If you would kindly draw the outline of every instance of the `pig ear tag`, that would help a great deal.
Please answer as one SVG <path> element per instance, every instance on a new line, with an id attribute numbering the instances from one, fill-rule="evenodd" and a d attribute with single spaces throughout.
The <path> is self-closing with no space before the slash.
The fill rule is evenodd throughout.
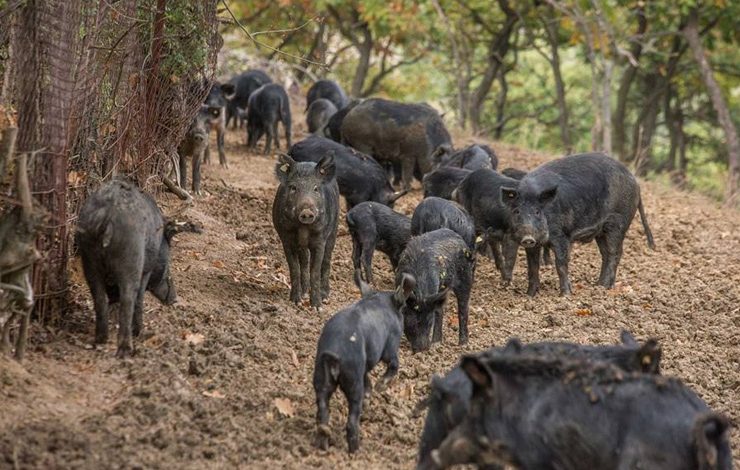
<path id="1" fill-rule="evenodd" d="M 280 169 L 283 173 L 287 173 L 289 169 L 289 164 L 285 163 L 280 168 Z"/>

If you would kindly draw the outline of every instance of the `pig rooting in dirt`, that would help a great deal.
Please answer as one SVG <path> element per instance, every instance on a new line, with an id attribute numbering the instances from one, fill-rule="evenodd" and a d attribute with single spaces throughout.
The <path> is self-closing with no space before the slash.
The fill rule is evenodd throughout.
<path id="1" fill-rule="evenodd" d="M 281 154 L 275 172 L 280 183 L 272 207 L 273 224 L 281 240 L 290 272 L 291 285 L 290 300 L 297 304 L 310 289 L 310 302 L 312 307 L 319 309 L 323 300 L 328 298 L 330 291 L 329 279 L 332 253 L 335 245 L 339 207 L 339 191 L 336 179 L 336 169 L 332 155 L 325 156 L 318 163 L 308 162 L 296 162 L 289 156 Z"/>
<path id="2" fill-rule="evenodd" d="M 388 366 L 376 389 L 380 393 L 396 375 L 399 367 L 398 353 L 402 327 L 400 309 L 405 303 L 414 288 L 414 280 L 408 276 L 404 277 L 395 291 L 375 292 L 361 280 L 360 271 L 355 270 L 355 280 L 362 293 L 362 299 L 337 313 L 325 324 L 318 342 L 313 380 L 317 406 L 317 447 L 328 449 L 330 431 L 329 426 L 329 401 L 338 386 L 347 398 L 349 409 L 346 434 L 349 452 L 354 454 L 359 448 L 359 423 L 364 397 L 369 397 L 373 389 L 369 374 L 380 361 Z"/>
<path id="3" fill-rule="evenodd" d="M 128 181 L 114 180 L 106 184 L 88 198 L 81 208 L 76 236 L 85 276 L 93 298 L 96 316 L 95 342 L 100 344 L 108 341 L 108 304 L 119 303 L 118 357 L 125 357 L 133 352 L 132 336 L 138 336 L 142 329 L 143 293 L 148 290 L 165 305 L 173 304 L 177 298 L 169 267 L 169 253 L 171 241 L 175 234 L 182 231 L 196 232 L 200 230 L 191 224 L 177 224 L 164 219 L 154 199 Z"/>

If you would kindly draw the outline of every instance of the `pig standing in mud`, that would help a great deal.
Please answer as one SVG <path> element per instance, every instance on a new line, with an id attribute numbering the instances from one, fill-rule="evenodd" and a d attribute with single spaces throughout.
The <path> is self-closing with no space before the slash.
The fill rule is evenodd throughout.
<path id="1" fill-rule="evenodd" d="M 286 155 L 280 155 L 275 171 L 280 184 L 276 192 L 272 210 L 273 224 L 281 240 L 290 272 L 291 285 L 290 300 L 296 304 L 300 303 L 302 296 L 308 292 L 310 282 L 310 305 L 318 310 L 322 302 L 329 297 L 330 289 L 329 281 L 332 253 L 335 245 L 339 210 L 339 191 L 335 176 L 336 172 L 333 156 L 326 156 L 317 163 L 309 162 L 297 162 Z"/>
<path id="2" fill-rule="evenodd" d="M 451 138 L 440 115 L 432 108 L 426 105 L 401 103 L 377 98 L 373 98 L 364 101 L 350 110 L 344 118 L 341 125 L 341 138 L 343 142 L 381 161 L 400 164 L 404 189 L 409 189 L 416 168 L 421 177 L 433 169 L 432 153 L 443 144 L 451 145 Z"/>
<path id="3" fill-rule="evenodd" d="M 143 298 L 145 291 L 149 291 L 164 304 L 171 305 L 177 298 L 169 267 L 169 253 L 171 240 L 175 234 L 181 231 L 199 231 L 190 224 L 179 225 L 165 220 L 153 198 L 140 190 L 134 184 L 120 180 L 115 180 L 107 183 L 85 201 L 80 212 L 76 236 L 85 276 L 94 301 L 96 317 L 95 342 L 101 344 L 108 341 L 108 315 L 109 303 L 120 303 L 117 357 L 121 358 L 133 353 L 132 334 L 137 337 L 142 329 Z"/>
<path id="4" fill-rule="evenodd" d="M 562 296 L 573 293 L 568 273 L 568 267 L 572 242 L 596 241 L 602 258 L 601 270 L 598 284 L 609 289 L 614 286 L 617 268 L 622 255 L 623 242 L 635 213 L 639 210 L 649 247 L 654 249 L 653 237 L 645 215 L 639 186 L 635 178 L 623 164 L 603 154 L 572 155 L 548 162 L 527 173 L 517 185 L 501 186 L 501 200 L 511 210 L 511 229 L 514 240 L 526 248 L 528 271 L 528 295 L 535 296 L 539 288 L 539 269 L 541 246 L 550 246 L 553 252 Z"/>

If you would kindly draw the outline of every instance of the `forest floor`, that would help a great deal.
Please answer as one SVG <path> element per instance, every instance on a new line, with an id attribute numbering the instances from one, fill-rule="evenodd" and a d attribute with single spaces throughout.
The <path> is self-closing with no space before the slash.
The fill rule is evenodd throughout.
<path id="1" fill-rule="evenodd" d="M 77 258 L 71 264 L 75 307 L 59 329 L 33 324 L 29 351 L 23 365 L 0 357 L 0 468 L 412 468 L 425 413 L 414 415 L 415 405 L 426 396 L 431 375 L 451 369 L 461 354 L 500 345 L 513 336 L 525 341 L 558 340 L 604 344 L 618 342 L 620 329 L 628 329 L 640 339 L 657 338 L 663 346 L 663 373 L 681 378 L 711 406 L 740 424 L 740 212 L 723 209 L 708 198 L 649 183 L 642 183 L 644 201 L 658 248 L 649 251 L 639 221 L 632 223 L 614 290 L 595 287 L 600 262 L 596 244 L 575 246 L 571 263 L 574 296 L 559 297 L 554 268 L 544 268 L 542 289 L 536 299 L 526 297 L 526 264 L 520 252 L 511 287 L 502 287 L 489 259 L 480 258 L 471 300 L 469 345 L 457 346 L 455 302 L 448 303 L 443 343 L 413 356 L 405 339 L 400 346 L 400 373 L 390 388 L 366 401 L 362 417 L 360 452 L 348 457 L 344 435 L 347 404 L 339 391 L 331 402 L 332 448 L 323 452 L 311 446 L 315 431 L 315 400 L 311 381 L 316 343 L 325 320 L 360 297 L 352 281 L 351 242 L 342 213 L 332 265 L 332 295 L 321 313 L 289 303 L 287 265 L 269 214 L 276 187 L 273 158 L 245 152 L 243 131 L 228 131 L 227 140 L 228 170 L 212 164 L 204 166 L 204 193 L 181 217 L 203 224 L 204 233 L 177 235 L 172 251 L 172 268 L 179 295 L 178 304 L 166 308 L 147 295 L 144 334 L 135 342 L 136 356 L 126 360 L 115 360 L 115 326 L 107 347 L 92 348 L 94 313 Z M 510 166 L 529 169 L 552 157 L 492 142 L 504 168 Z M 376 282 L 384 289 L 392 288 L 393 274 L 384 254 L 376 253 Z M 422 196 L 417 182 L 415 191 L 397 203 L 397 209 L 409 215 Z M 169 193 L 158 198 L 166 214 L 179 210 L 182 203 Z M 735 465 L 740 467 L 740 430 L 731 431 Z M 298 124 L 294 141 L 299 141 L 305 128 Z M 472 139 L 458 134 L 457 147 Z"/>

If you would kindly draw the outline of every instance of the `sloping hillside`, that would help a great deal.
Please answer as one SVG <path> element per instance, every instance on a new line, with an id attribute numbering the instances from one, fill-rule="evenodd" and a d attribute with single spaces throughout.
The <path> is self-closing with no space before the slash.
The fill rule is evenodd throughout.
<path id="1" fill-rule="evenodd" d="M 570 268 L 576 295 L 560 298 L 554 269 L 544 270 L 542 292 L 534 299 L 527 298 L 525 264 L 520 253 L 512 287 L 502 287 L 489 259 L 480 259 L 471 301 L 470 344 L 458 348 L 454 302 L 448 305 L 444 343 L 413 357 L 405 341 L 401 347 L 401 371 L 390 389 L 367 400 L 363 414 L 361 452 L 348 458 L 344 436 L 346 404 L 340 392 L 333 399 L 331 425 L 335 445 L 326 453 L 313 448 L 315 408 L 311 379 L 316 342 L 324 322 L 339 308 L 359 298 L 352 281 L 351 240 L 342 221 L 333 259 L 331 302 L 320 315 L 307 307 L 297 308 L 288 301 L 288 269 L 269 215 L 275 189 L 274 158 L 244 153 L 242 130 L 226 137 L 230 169 L 205 165 L 205 195 L 184 216 L 204 224 L 205 233 L 179 235 L 173 248 L 174 274 L 181 302 L 166 308 L 147 297 L 144 337 L 138 340 L 135 359 L 121 361 L 114 359 L 114 340 L 101 350 L 93 350 L 93 307 L 76 261 L 72 267 L 77 308 L 63 330 L 33 326 L 30 350 L 22 366 L 0 358 L 0 468 L 307 468 L 412 468 L 424 415 L 414 416 L 414 407 L 427 391 L 430 375 L 451 368 L 460 354 L 502 344 L 509 338 L 605 343 L 617 342 L 620 329 L 630 329 L 638 338 L 655 337 L 663 344 L 663 373 L 679 376 L 715 408 L 740 423 L 740 213 L 724 210 L 708 199 L 643 182 L 643 195 L 658 249 L 649 251 L 639 223 L 632 224 L 614 291 L 594 287 L 600 261 L 595 244 L 576 246 Z M 491 142 L 505 166 L 531 168 L 550 157 Z M 381 253 L 375 260 L 378 283 L 388 289 L 392 284 L 390 265 Z M 422 196 L 418 189 L 400 202 L 398 209 L 409 215 Z M 167 213 L 179 209 L 180 202 L 166 193 L 159 198 Z M 740 465 L 739 430 L 732 431 L 736 465 Z M 463 145 L 467 139 L 460 135 L 455 144 Z"/>

